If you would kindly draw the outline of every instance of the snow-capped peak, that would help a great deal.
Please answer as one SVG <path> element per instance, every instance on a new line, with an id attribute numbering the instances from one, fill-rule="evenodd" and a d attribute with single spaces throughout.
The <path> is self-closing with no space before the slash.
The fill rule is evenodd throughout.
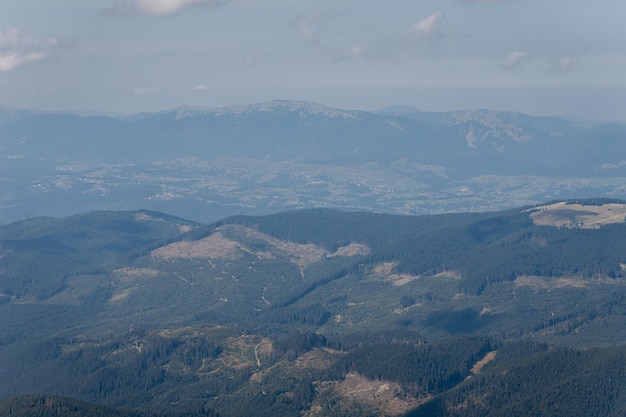
<path id="1" fill-rule="evenodd" d="M 180 107 L 176 110 L 176 115 L 177 119 L 207 115 L 223 116 L 224 115 L 244 115 L 253 113 L 272 112 L 282 111 L 289 112 L 298 113 L 300 117 L 315 116 L 319 116 L 329 118 L 340 118 L 354 120 L 359 120 L 362 118 L 359 112 L 333 108 L 311 102 L 301 101 L 277 100 L 270 101 L 246 105 L 237 105 L 233 106 L 216 108 L 190 107 L 186 106 Z"/>

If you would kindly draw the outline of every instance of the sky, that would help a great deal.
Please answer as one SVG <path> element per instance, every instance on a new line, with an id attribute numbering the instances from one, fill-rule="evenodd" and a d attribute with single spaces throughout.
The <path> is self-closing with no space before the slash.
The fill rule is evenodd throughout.
<path id="1" fill-rule="evenodd" d="M 338 108 L 372 110 L 394 105 L 409 105 L 428 112 L 478 108 L 519 111 L 536 115 L 557 115 L 588 119 L 626 122 L 626 0 L 159 0 L 0 0 L 0 105 L 18 108 L 116 113 L 132 113 L 170 109 L 182 105 L 217 107 L 279 99 L 312 101 Z"/>

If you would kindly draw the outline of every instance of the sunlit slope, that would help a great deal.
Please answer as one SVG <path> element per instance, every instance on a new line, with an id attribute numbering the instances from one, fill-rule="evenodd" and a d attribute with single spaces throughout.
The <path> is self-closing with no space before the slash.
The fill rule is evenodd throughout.
<path id="1" fill-rule="evenodd" d="M 152 212 L 95 213 L 58 220 L 41 218 L 2 227 L 1 297 L 6 314 L 20 316 L 16 311 L 53 311 L 73 317 L 63 328 L 72 334 L 73 322 L 84 331 L 112 326 L 119 330 L 135 325 L 152 327 L 168 323 L 183 324 L 198 321 L 242 325 L 253 331 L 285 333 L 295 329 L 321 330 L 332 333 L 386 326 L 419 328 L 438 334 L 478 331 L 488 334 L 541 334 L 564 337 L 593 322 L 595 315 L 606 316 L 610 327 L 619 311 L 626 261 L 621 248 L 626 247 L 626 224 L 592 220 L 594 210 L 616 210 L 616 203 L 588 201 L 557 206 L 571 209 L 552 212 L 551 217 L 584 209 L 585 221 L 602 227 L 557 227 L 536 224 L 538 215 L 545 216 L 546 207 L 528 208 L 492 213 L 421 216 L 395 216 L 327 210 L 303 210 L 261 217 L 232 217 L 206 227 Z M 604 332 L 602 337 L 617 337 L 623 331 Z M 84 311 L 85 316 L 74 316 L 69 311 Z M 590 341 L 600 336 L 592 327 Z M 529 311 L 530 299 L 538 300 Z"/>

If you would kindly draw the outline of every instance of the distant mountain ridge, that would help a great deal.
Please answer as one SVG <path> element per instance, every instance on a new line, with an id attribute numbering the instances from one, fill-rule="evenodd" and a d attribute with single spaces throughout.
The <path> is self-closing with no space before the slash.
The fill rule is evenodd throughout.
<path id="1" fill-rule="evenodd" d="M 67 113 L 6 109 L 0 111 L 0 223 L 36 215 L 65 215 L 87 210 L 145 208 L 178 212 L 176 206 L 186 206 L 185 216 L 201 220 L 215 220 L 230 214 L 256 214 L 296 208 L 323 206 L 414 214 L 419 213 L 498 209 L 559 198 L 586 196 L 626 198 L 622 184 L 626 174 L 626 126 L 613 124 L 583 127 L 564 119 L 485 110 L 473 110 L 437 113 L 404 108 L 371 112 L 337 109 L 310 102 L 278 100 L 261 103 L 221 108 L 182 107 L 155 113 L 143 113 L 125 117 L 79 116 Z M 76 206 L 69 210 L 64 203 L 70 199 Z M 41 210 L 43 199 L 48 213 Z"/>
<path id="2" fill-rule="evenodd" d="M 210 143 L 231 134 L 231 140 L 242 141 L 254 141 L 254 136 L 267 138 L 266 147 L 270 155 L 276 151 L 276 144 L 282 144 L 289 138 L 294 146 L 305 140 L 312 140 L 326 148 L 331 144 L 321 135 L 330 133 L 334 138 L 337 133 L 344 135 L 344 140 L 355 144 L 375 146 L 384 138 L 380 134 L 391 135 L 387 141 L 394 137 L 396 146 L 405 145 L 401 150 L 408 156 L 413 150 L 418 151 L 437 137 L 449 146 L 476 148 L 488 139 L 500 141 L 491 144 L 495 151 L 505 155 L 507 150 L 507 140 L 515 142 L 535 142 L 549 137 L 556 138 L 577 132 L 596 133 L 592 128 L 582 129 L 563 119 L 531 116 L 513 112 L 500 112 L 482 109 L 437 113 L 417 111 L 394 113 L 342 110 L 311 102 L 276 100 L 260 103 L 217 108 L 207 108 L 182 106 L 173 110 L 120 117 L 98 116 L 82 117 L 63 112 L 37 112 L 5 108 L 3 120 L 3 149 L 11 144 L 10 134 L 26 127 L 19 123 L 28 120 L 28 127 L 21 138 L 33 136 L 32 140 L 43 140 L 45 135 L 55 136 L 61 134 L 83 148 L 82 152 L 89 152 L 89 132 L 85 131 L 83 137 L 68 137 L 68 133 L 79 134 L 81 128 L 100 127 L 105 132 L 92 132 L 115 143 L 114 133 L 119 133 L 132 141 L 126 145 L 140 145 L 145 139 L 137 135 L 153 133 L 159 134 L 163 145 L 174 137 L 152 129 L 156 127 L 170 129 L 172 135 L 177 131 L 193 141 L 189 144 Z M 248 139 L 242 138 L 243 130 L 236 128 L 240 125 L 250 128 Z M 310 158 L 305 152 L 291 155 L 292 158 Z M 352 132 L 332 132 L 333 128 L 352 129 Z M 37 131 L 56 126 L 60 131 Z M 462 141 L 450 141 L 455 133 Z M 551 143 L 541 143 L 541 147 L 551 146 Z M 214 157 L 230 156 L 217 153 Z M 620 125 L 614 125 L 613 129 L 620 130 Z M 387 153 L 393 153 L 394 149 L 386 149 Z M 279 140 L 275 145 L 271 139 Z M 380 130 L 371 132 L 372 127 Z M 259 157 L 249 153 L 249 157 Z M 53 154 L 46 159 L 54 159 Z M 416 153 L 415 158 L 422 157 Z M 327 152 L 332 154 L 330 147 Z"/>
<path id="3" fill-rule="evenodd" d="M 359 111 L 342 110 L 318 104 L 313 102 L 281 100 L 274 100 L 247 105 L 237 105 L 225 107 L 218 107 L 210 108 L 182 106 L 175 109 L 177 113 L 177 118 L 181 118 L 208 115 L 224 116 L 225 115 L 234 115 L 241 116 L 254 113 L 265 113 L 274 112 L 297 113 L 300 117 L 319 116 L 327 118 L 339 118 L 359 120 L 359 115 L 367 112 Z"/>

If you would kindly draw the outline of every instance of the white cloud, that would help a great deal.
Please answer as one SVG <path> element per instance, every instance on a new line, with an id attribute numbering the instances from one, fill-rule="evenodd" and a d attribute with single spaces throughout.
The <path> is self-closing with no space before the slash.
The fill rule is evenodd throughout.
<path id="1" fill-rule="evenodd" d="M 502 63 L 502 68 L 511 71 L 516 69 L 520 67 L 522 63 L 530 58 L 530 54 L 527 52 L 512 51 Z"/>
<path id="2" fill-rule="evenodd" d="M 152 15 L 167 15 L 175 13 L 184 8 L 199 6 L 218 7 L 226 4 L 229 0 L 137 0 L 136 7 L 139 12 Z"/>
<path id="3" fill-rule="evenodd" d="M 15 70 L 25 64 L 42 60 L 48 57 L 55 49 L 67 45 L 59 39 L 54 37 L 42 38 L 27 37 L 14 28 L 0 33 L 0 72 L 7 72 Z"/>
<path id="4" fill-rule="evenodd" d="M 24 54 L 10 53 L 0 53 L 0 72 L 8 72 L 13 70 L 27 63 L 32 62 L 38 61 L 45 58 L 44 54 L 36 52 L 32 52 Z"/>
<path id="5" fill-rule="evenodd" d="M 195 91 L 202 92 L 207 90 L 207 86 L 203 84 L 198 84 L 193 87 L 194 92 Z"/>
<path id="6" fill-rule="evenodd" d="M 573 62 L 572 58 L 569 56 L 562 56 L 558 57 L 553 57 L 550 62 L 551 62 L 551 71 L 555 73 L 563 74 L 569 72 L 570 72 Z"/>
<path id="7" fill-rule="evenodd" d="M 417 39 L 433 38 L 442 36 L 441 29 L 441 22 L 444 17 L 443 13 L 439 11 L 433 13 L 424 19 L 419 21 L 415 23 L 409 28 L 408 33 L 412 38 Z"/>
<path id="8" fill-rule="evenodd" d="M 157 16 L 164 16 L 174 14 L 183 9 L 194 7 L 199 7 L 218 8 L 232 1 L 233 0 L 134 0 L 116 0 L 114 5 L 101 12 L 106 15 L 123 15 L 132 12 L 136 12 L 141 14 Z"/>

